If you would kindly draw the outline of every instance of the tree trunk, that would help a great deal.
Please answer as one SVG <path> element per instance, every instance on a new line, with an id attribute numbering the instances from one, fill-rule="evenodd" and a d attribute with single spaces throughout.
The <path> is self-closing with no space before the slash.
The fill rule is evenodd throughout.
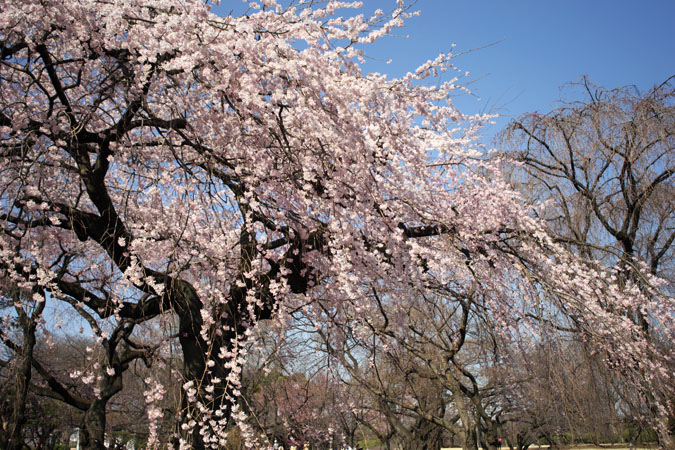
<path id="1" fill-rule="evenodd" d="M 105 447 L 106 412 L 105 414 L 107 399 L 105 401 L 99 400 L 95 400 L 89 409 L 84 413 L 82 432 L 80 436 L 81 450 L 103 450 Z"/>
<path id="2" fill-rule="evenodd" d="M 478 441 L 476 431 L 471 427 L 465 427 L 464 433 L 460 436 L 462 440 L 462 446 L 463 450 L 478 450 Z"/>
<path id="3" fill-rule="evenodd" d="M 223 413 L 217 419 L 229 419 L 233 405 L 229 402 L 228 397 L 232 398 L 233 385 L 225 382 L 230 372 L 224 365 L 225 361 L 217 356 L 222 348 L 228 351 L 233 350 L 238 325 L 234 323 L 230 324 L 230 331 L 219 334 L 211 333 L 211 340 L 210 344 L 203 339 L 201 332 L 203 322 L 201 316 L 202 303 L 193 288 L 186 284 L 179 286 L 180 292 L 180 298 L 176 311 L 179 316 L 179 340 L 183 355 L 183 372 L 186 380 L 193 383 L 192 388 L 196 390 L 195 398 L 211 412 L 219 410 Z M 199 412 L 187 397 L 187 393 L 184 388 L 181 392 L 181 403 L 182 411 L 178 414 L 176 423 L 180 435 L 190 446 L 194 450 L 204 450 L 205 444 L 202 433 L 210 431 L 206 415 Z M 213 378 L 218 378 L 222 381 L 221 385 L 230 387 L 228 392 L 225 388 L 216 389 L 209 395 L 204 389 L 210 385 Z M 208 367 L 207 361 L 214 361 L 215 365 Z"/>
<path id="4" fill-rule="evenodd" d="M 481 440 L 482 448 L 489 450 L 497 450 L 499 445 L 498 440 L 498 428 L 495 422 L 488 419 L 488 423 L 481 422 Z"/>
<path id="5" fill-rule="evenodd" d="M 8 442 L 2 447 L 11 450 L 21 450 L 23 447 L 23 428 L 26 419 L 25 414 L 25 406 L 27 393 L 31 378 L 31 362 L 33 350 L 35 342 L 34 327 L 30 327 L 33 328 L 32 332 L 24 329 L 24 341 L 20 357 L 21 361 L 16 370 L 12 406 L 12 413 L 8 429 Z"/>
<path id="6" fill-rule="evenodd" d="M 101 450 L 105 448 L 106 416 L 106 408 L 109 401 L 115 394 L 122 390 L 123 386 L 122 373 L 118 372 L 112 376 L 103 376 L 98 386 L 100 390 L 99 396 L 93 400 L 89 407 L 85 412 L 83 419 L 83 424 L 81 438 L 81 450 Z"/>
<path id="7" fill-rule="evenodd" d="M 36 341 L 35 332 L 37 324 L 37 320 L 43 312 L 45 305 L 45 300 L 37 303 L 31 316 L 29 317 L 21 306 L 16 307 L 23 333 L 23 344 L 18 353 L 20 356 L 20 363 L 17 368 L 15 373 L 14 394 L 12 402 L 12 413 L 7 427 L 6 442 L 0 442 L 0 447 L 10 450 L 21 450 L 23 447 L 23 427 L 26 420 L 25 413 L 26 399 L 32 376 L 32 366 L 33 354 Z M 16 291 L 15 296 L 21 295 Z M 19 297 L 15 301 L 20 302 Z"/>

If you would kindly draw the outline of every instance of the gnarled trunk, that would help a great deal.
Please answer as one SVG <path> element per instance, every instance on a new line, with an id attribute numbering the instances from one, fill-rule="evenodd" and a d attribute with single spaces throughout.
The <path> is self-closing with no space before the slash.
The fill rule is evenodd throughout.
<path id="1" fill-rule="evenodd" d="M 80 437 L 80 448 L 83 450 L 102 450 L 105 448 L 106 408 L 107 401 L 96 400 L 84 414 Z"/>

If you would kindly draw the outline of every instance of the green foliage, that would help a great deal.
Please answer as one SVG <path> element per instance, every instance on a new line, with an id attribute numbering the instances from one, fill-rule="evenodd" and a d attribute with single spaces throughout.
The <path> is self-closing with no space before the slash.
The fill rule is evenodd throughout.
<path id="1" fill-rule="evenodd" d="M 601 438 L 599 437 L 597 433 L 593 433 L 587 432 L 589 433 L 585 433 L 580 436 L 579 441 L 583 443 L 596 443 L 601 442 Z"/>
<path id="2" fill-rule="evenodd" d="M 653 429 L 649 429 L 642 431 L 639 435 L 636 442 L 645 443 L 652 442 L 656 442 L 658 439 L 657 432 Z"/>
<path id="3" fill-rule="evenodd" d="M 364 439 L 366 440 L 361 440 L 357 443 L 360 449 L 361 448 L 367 449 L 376 447 L 380 445 L 382 443 L 377 439 Z"/>
<path id="4" fill-rule="evenodd" d="M 621 440 L 624 442 L 649 443 L 658 442 L 658 436 L 656 430 L 650 428 L 642 430 L 641 429 L 636 437 L 636 432 L 639 431 L 629 427 L 624 429 L 621 435 Z"/>

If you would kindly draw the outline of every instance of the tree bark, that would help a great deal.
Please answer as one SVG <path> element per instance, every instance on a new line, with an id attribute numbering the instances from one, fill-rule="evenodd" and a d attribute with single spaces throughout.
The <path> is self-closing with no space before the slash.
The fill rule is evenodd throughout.
<path id="1" fill-rule="evenodd" d="M 20 361 L 15 373 L 14 393 L 12 403 L 12 413 L 7 428 L 7 432 L 0 437 L 0 448 L 5 448 L 9 450 L 21 450 L 23 446 L 23 429 L 26 419 L 26 399 L 32 375 L 32 366 L 33 354 L 36 341 L 35 331 L 37 326 L 37 321 L 45 308 L 45 300 L 37 303 L 33 312 L 29 317 L 21 306 L 16 307 L 23 333 L 23 345 L 19 349 Z M 20 306 L 19 292 L 14 292 L 15 300 Z"/>
<path id="2" fill-rule="evenodd" d="M 82 450 L 104 450 L 105 444 L 106 412 L 105 412 L 107 400 L 95 400 L 90 407 L 84 414 L 80 445 Z"/>
<path id="3" fill-rule="evenodd" d="M 478 438 L 474 427 L 468 424 L 470 426 L 464 426 L 465 430 L 461 436 L 462 442 L 462 446 L 463 450 L 478 450 Z"/>

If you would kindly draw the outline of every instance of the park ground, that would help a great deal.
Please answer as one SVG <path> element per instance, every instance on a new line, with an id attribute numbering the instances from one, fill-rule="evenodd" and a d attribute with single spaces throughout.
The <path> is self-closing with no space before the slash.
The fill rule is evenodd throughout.
<path id="1" fill-rule="evenodd" d="M 631 450 L 627 444 L 603 445 L 591 445 L 586 444 L 582 445 L 576 445 L 559 447 L 559 449 L 566 450 L 600 450 L 604 449 L 619 450 Z M 653 446 L 645 445 L 637 446 L 633 447 L 633 450 L 654 450 L 658 448 L 655 443 Z M 549 445 L 535 445 L 529 447 L 529 450 L 549 450 Z M 445 447 L 440 450 L 462 450 L 462 447 Z M 508 447 L 501 447 L 504 449 L 508 449 Z"/>

